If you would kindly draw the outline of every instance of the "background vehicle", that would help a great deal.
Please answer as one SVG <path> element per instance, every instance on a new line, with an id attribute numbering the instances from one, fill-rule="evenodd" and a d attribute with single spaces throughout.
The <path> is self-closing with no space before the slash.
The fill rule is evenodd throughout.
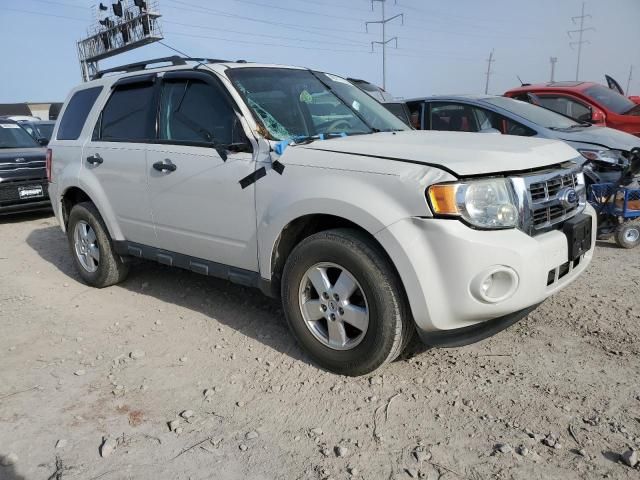
<path id="1" fill-rule="evenodd" d="M 610 128 L 592 125 L 585 122 L 580 123 L 550 110 L 507 97 L 480 95 L 459 95 L 455 96 L 436 96 L 406 101 L 415 128 L 426 130 L 457 131 L 494 133 L 555 139 L 564 141 L 580 152 L 590 164 L 586 172 L 588 176 L 588 183 L 618 182 L 622 171 L 631 160 L 631 151 L 640 147 L 640 139 L 632 135 Z"/>
<path id="2" fill-rule="evenodd" d="M 42 120 L 38 117 L 25 115 L 6 115 L 8 116 L 4 116 L 0 117 L 0 118 L 5 119 L 12 120 L 17 122 L 22 121 L 26 121 L 31 122 L 40 121 Z"/>
<path id="3" fill-rule="evenodd" d="M 527 85 L 507 91 L 506 96 L 536 104 L 570 117 L 580 122 L 588 122 L 624 131 L 633 135 L 640 136 L 640 106 L 621 94 L 602 85 L 591 82 L 556 82 L 547 84 Z"/>
<path id="4" fill-rule="evenodd" d="M 46 146 L 48 143 L 51 137 L 55 123 L 55 121 L 30 121 L 22 120 L 17 122 L 42 146 Z"/>
<path id="5" fill-rule="evenodd" d="M 347 78 L 349 81 L 366 92 L 368 94 L 380 102 L 391 101 L 394 97 L 383 89 L 365 80 L 352 78 Z"/>
<path id="6" fill-rule="evenodd" d="M 46 209 L 51 207 L 48 197 L 48 186 L 46 178 L 45 161 L 45 150 L 16 122 L 0 118 L 0 214 L 19 211 Z"/>
<path id="7" fill-rule="evenodd" d="M 545 299 L 577 278 L 589 265 L 593 252 L 594 211 L 587 205 L 578 152 L 561 142 L 505 136 L 412 131 L 378 102 L 342 77 L 303 68 L 173 57 L 119 67 L 71 91 L 50 144 L 50 186 L 52 203 L 83 281 L 98 288 L 113 285 L 127 277 L 127 257 L 139 257 L 230 280 L 281 298 L 290 329 L 308 354 L 326 369 L 349 375 L 366 374 L 397 357 L 415 332 L 430 345 L 459 345 L 482 339 L 520 320 Z M 148 67 L 161 62 L 174 64 L 156 69 Z"/>

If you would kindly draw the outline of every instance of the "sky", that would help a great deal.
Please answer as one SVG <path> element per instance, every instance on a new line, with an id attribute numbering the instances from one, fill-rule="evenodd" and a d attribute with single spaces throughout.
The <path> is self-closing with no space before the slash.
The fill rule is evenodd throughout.
<path id="1" fill-rule="evenodd" d="M 518 77 L 528 84 L 550 80 L 550 57 L 557 57 L 555 80 L 575 80 L 577 51 L 571 48 L 567 30 L 577 29 L 570 17 L 580 15 L 583 0 L 385 0 L 386 18 L 403 13 L 404 25 L 401 16 L 387 23 L 387 38 L 398 37 L 388 44 L 386 88 L 394 96 L 407 98 L 435 94 L 484 92 L 488 56 L 495 51 L 488 93 L 501 94 L 520 83 Z M 355 0 L 157 0 L 165 44 L 195 57 L 209 57 L 304 66 L 344 76 L 362 78 L 382 86 L 382 58 L 380 45 L 371 43 L 382 39 L 381 25 L 371 24 L 365 30 L 365 22 L 381 20 L 382 1 Z M 94 20 L 93 13 L 97 2 L 86 0 L 0 0 L 0 103 L 62 101 L 72 87 L 81 82 L 76 46 Z M 611 74 L 625 89 L 631 65 L 634 71 L 629 93 L 640 95 L 640 0 L 587 0 L 585 26 L 594 29 L 585 31 L 580 79 L 604 82 L 604 74 Z M 101 62 L 101 68 L 175 54 L 168 47 L 155 43 Z"/>

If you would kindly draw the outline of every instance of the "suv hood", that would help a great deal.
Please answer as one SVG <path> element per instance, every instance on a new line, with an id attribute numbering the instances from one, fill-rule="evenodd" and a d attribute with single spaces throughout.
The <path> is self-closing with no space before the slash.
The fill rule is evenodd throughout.
<path id="1" fill-rule="evenodd" d="M 435 166 L 459 176 L 480 175 L 527 170 L 550 166 L 579 158 L 578 152 L 565 143 L 553 140 L 482 133 L 427 131 L 404 131 L 400 132 L 388 132 L 339 138 L 316 142 L 304 148 L 308 149 L 388 159 Z"/>
<path id="2" fill-rule="evenodd" d="M 578 142 L 584 144 L 591 144 L 595 147 L 603 147 L 618 150 L 629 151 L 636 147 L 640 147 L 640 138 L 634 136 L 628 133 L 618 130 L 606 127 L 592 126 L 586 128 L 574 131 L 556 131 L 557 138 L 571 142 Z"/>

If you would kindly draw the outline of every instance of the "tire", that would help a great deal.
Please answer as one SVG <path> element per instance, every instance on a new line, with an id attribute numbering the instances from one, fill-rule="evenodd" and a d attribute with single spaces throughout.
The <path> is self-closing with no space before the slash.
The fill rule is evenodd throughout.
<path id="1" fill-rule="evenodd" d="M 395 271 L 377 244 L 359 231 L 350 229 L 336 229 L 321 232 L 308 237 L 298 244 L 289 256 L 284 267 L 281 289 L 285 317 L 296 340 L 317 364 L 331 372 L 352 376 L 364 375 L 395 359 L 409 342 L 414 332 L 414 328 L 401 283 Z M 351 290 L 339 287 L 349 282 L 337 282 L 344 272 L 355 292 L 334 302 L 336 292 Z M 328 299 L 321 298 L 323 294 L 315 286 L 321 277 L 323 285 L 330 285 Z M 334 343 L 329 331 L 334 332 L 336 328 L 345 335 L 338 335 L 339 341 Z M 352 325 L 364 325 L 362 311 L 367 311 L 367 329 L 357 328 Z M 308 322 L 309 314 L 303 312 L 303 303 L 305 312 L 311 311 L 313 317 L 321 316 L 318 321 Z M 351 312 L 357 312 L 359 321 L 352 324 Z M 331 312 L 335 312 L 335 322 L 330 319 Z M 324 271 L 326 275 L 317 275 Z"/>
<path id="2" fill-rule="evenodd" d="M 640 222 L 627 222 L 621 224 L 616 228 L 615 235 L 616 243 L 621 247 L 628 249 L 634 248 L 640 244 Z"/>
<path id="3" fill-rule="evenodd" d="M 128 274 L 128 265 L 115 251 L 110 236 L 102 218 L 94 204 L 90 202 L 84 202 L 75 205 L 70 212 L 67 230 L 69 245 L 76 268 L 84 282 L 91 286 L 102 288 L 122 282 Z M 84 230 L 86 243 L 82 242 L 82 235 L 77 229 Z M 84 247 L 87 253 L 83 255 L 80 250 Z M 97 261 L 94 257 L 97 248 Z"/>

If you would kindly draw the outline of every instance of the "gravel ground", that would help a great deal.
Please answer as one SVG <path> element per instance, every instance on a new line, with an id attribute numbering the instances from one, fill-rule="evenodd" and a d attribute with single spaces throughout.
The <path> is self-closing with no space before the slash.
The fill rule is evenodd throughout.
<path id="1" fill-rule="evenodd" d="M 598 244 L 595 261 L 585 275 L 518 324 L 492 338 L 464 348 L 428 350 L 413 345 L 413 352 L 370 377 L 348 378 L 324 372 L 309 362 L 288 333 L 279 304 L 256 291 L 150 263 L 135 264 L 126 283 L 100 291 L 83 285 L 75 274 L 65 239 L 52 216 L 31 214 L 0 219 L 0 447 L 2 480 L 119 479 L 432 479 L 640 479 L 640 465 L 630 468 L 621 456 L 634 463 L 632 448 L 640 448 L 640 371 L 638 337 L 640 317 L 640 250 L 624 251 L 607 242 Z"/>

